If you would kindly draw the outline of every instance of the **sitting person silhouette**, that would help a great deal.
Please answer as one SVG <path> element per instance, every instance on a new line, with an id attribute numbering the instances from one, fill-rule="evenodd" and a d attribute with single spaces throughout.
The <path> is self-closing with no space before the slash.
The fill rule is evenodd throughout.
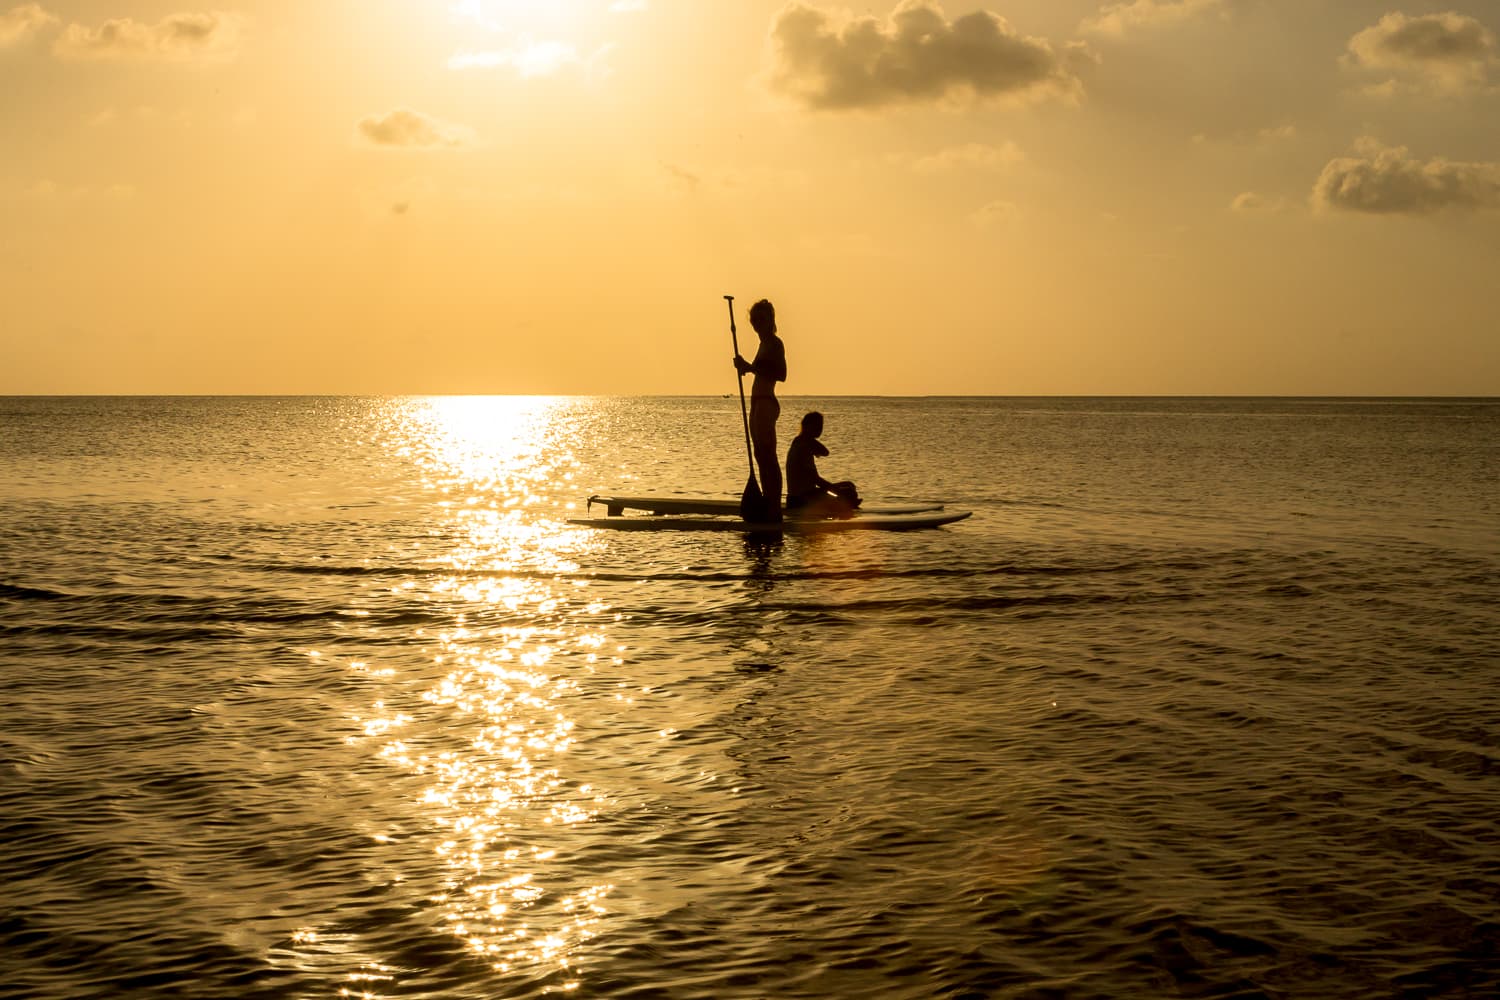
<path id="1" fill-rule="evenodd" d="M 811 411 L 802 418 L 799 432 L 790 445 L 786 459 L 786 509 L 789 516 L 805 518 L 850 518 L 861 502 L 854 484 L 848 481 L 830 482 L 819 475 L 815 459 L 829 455 L 829 450 L 819 439 L 823 431 L 824 419 L 820 412 Z"/>

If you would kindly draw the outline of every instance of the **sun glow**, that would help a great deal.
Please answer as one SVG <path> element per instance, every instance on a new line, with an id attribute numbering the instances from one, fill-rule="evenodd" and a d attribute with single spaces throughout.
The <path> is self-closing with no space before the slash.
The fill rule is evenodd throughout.
<path id="1" fill-rule="evenodd" d="M 450 7 L 451 16 L 456 23 L 479 28 L 489 32 L 521 32 L 554 31 L 575 25 L 579 15 L 578 4 L 572 0 L 459 0 Z"/>
<path id="2" fill-rule="evenodd" d="M 469 47 L 450 56 L 448 67 L 454 71 L 510 67 L 523 77 L 544 76 L 583 61 L 571 36 L 583 27 L 578 4 L 566 0 L 462 0 L 449 8 L 453 21 L 467 30 Z"/>

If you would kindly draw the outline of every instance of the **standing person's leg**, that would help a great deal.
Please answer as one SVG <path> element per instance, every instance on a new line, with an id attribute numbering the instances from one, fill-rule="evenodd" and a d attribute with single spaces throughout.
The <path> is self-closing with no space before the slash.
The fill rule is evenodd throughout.
<path id="1" fill-rule="evenodd" d="M 780 410 L 779 403 L 774 399 L 759 397 L 752 400 L 750 415 L 750 427 L 753 451 L 760 476 L 760 484 L 768 506 L 768 512 L 773 520 L 781 519 L 782 499 L 782 477 L 776 445 L 776 425 Z"/>

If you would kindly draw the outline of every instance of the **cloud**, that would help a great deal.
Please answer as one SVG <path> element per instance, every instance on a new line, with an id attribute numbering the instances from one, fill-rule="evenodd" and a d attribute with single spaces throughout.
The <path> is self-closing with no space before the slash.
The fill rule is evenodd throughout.
<path id="1" fill-rule="evenodd" d="M 1084 32 L 1119 37 L 1135 29 L 1178 23 L 1212 11 L 1223 11 L 1226 0 L 1132 0 L 1132 2 L 1116 3 L 1103 7 L 1098 14 L 1085 20 L 1080 27 Z"/>
<path id="2" fill-rule="evenodd" d="M 13 8 L 7 12 L 0 13 L 0 49 L 5 48 L 22 43 L 44 28 L 56 22 L 56 18 L 36 3 L 28 3 Z"/>
<path id="3" fill-rule="evenodd" d="M 126 18 L 110 20 L 93 29 L 80 24 L 70 24 L 54 42 L 54 51 L 60 56 L 85 59 L 148 58 L 181 59 L 224 57 L 232 55 L 243 22 L 239 15 L 220 12 L 183 12 L 169 15 L 153 25 Z"/>
<path id="4" fill-rule="evenodd" d="M 553 75 L 568 67 L 578 67 L 587 79 L 596 80 L 605 78 L 612 74 L 607 61 L 615 46 L 608 42 L 600 45 L 586 57 L 582 56 L 572 44 L 558 41 L 536 41 L 523 36 L 517 45 L 511 48 L 457 53 L 449 58 L 447 66 L 452 71 L 482 70 L 509 67 L 524 78 Z"/>
<path id="5" fill-rule="evenodd" d="M 1405 147 L 1386 147 L 1367 137 L 1356 144 L 1358 155 L 1333 159 L 1324 168 L 1314 187 L 1313 202 L 1318 208 L 1376 214 L 1430 214 L 1447 209 L 1472 210 L 1500 208 L 1500 162 L 1458 162 L 1435 158 L 1424 162 L 1412 158 Z"/>
<path id="6" fill-rule="evenodd" d="M 485 10 L 482 0 L 460 0 L 449 7 L 449 13 L 452 20 L 457 23 L 471 23 L 487 30 L 495 31 L 500 29 L 499 23 L 490 17 Z"/>
<path id="7" fill-rule="evenodd" d="M 1286 199 L 1279 197 L 1268 197 L 1253 191 L 1246 191 L 1236 196 L 1232 201 L 1230 207 L 1233 212 L 1244 214 L 1253 214 L 1274 213 L 1286 210 L 1288 206 Z"/>
<path id="8" fill-rule="evenodd" d="M 1262 127 L 1253 131 L 1239 130 L 1213 134 L 1202 132 L 1194 134 L 1191 138 L 1192 143 L 1197 146 L 1213 148 L 1218 147 L 1228 147 L 1259 150 L 1266 150 L 1296 139 L 1299 134 L 1298 127 L 1292 123 L 1281 124 Z"/>
<path id="9" fill-rule="evenodd" d="M 996 169 L 1018 163 L 1025 159 L 1025 155 L 1015 143 L 1009 141 L 999 146 L 972 143 L 946 148 L 937 152 L 913 158 L 903 157 L 903 162 L 909 162 L 912 168 L 921 173 L 936 173 L 959 169 Z"/>
<path id="10" fill-rule="evenodd" d="M 534 41 L 525 38 L 516 48 L 456 54 L 449 59 L 448 66 L 451 70 L 484 69 L 511 66 L 523 77 L 532 77 L 552 74 L 564 67 L 579 62 L 578 52 L 571 44 L 554 41 Z"/>
<path id="11" fill-rule="evenodd" d="M 1396 12 L 1387 14 L 1374 25 L 1359 32 L 1350 39 L 1343 61 L 1345 68 L 1386 71 L 1444 92 L 1458 92 L 1485 85 L 1491 70 L 1500 64 L 1500 52 L 1495 35 L 1476 19 L 1451 12 L 1418 16 Z M 1395 76 L 1370 90 L 1373 94 L 1392 93 L 1398 90 Z"/>
<path id="12" fill-rule="evenodd" d="M 1018 211 L 1016 204 L 1002 200 L 996 200 L 983 205 L 971 214 L 970 221 L 980 228 L 990 228 L 1004 226 L 1014 221 Z"/>
<path id="13" fill-rule="evenodd" d="M 383 115 L 366 117 L 358 123 L 357 130 L 369 143 L 382 147 L 412 149 L 431 149 L 463 147 L 473 140 L 473 131 L 465 126 L 445 122 L 422 113 L 404 109 L 399 109 Z"/>
<path id="14" fill-rule="evenodd" d="M 759 167 L 700 170 L 695 167 L 662 161 L 659 175 L 665 187 L 677 194 L 741 198 L 748 192 L 770 192 L 807 191 L 811 185 L 811 179 L 805 171 L 795 168 Z"/>
<path id="15" fill-rule="evenodd" d="M 800 2 L 789 3 L 774 19 L 771 35 L 775 52 L 772 87 L 809 108 L 828 110 L 870 109 L 905 104 L 1001 98 L 1032 100 L 1050 97 L 1076 99 L 1083 89 L 1073 67 L 1084 51 L 1076 45 L 1057 50 L 1048 41 L 1021 36 L 1002 17 L 981 9 L 950 21 L 933 0 L 903 0 L 887 19 L 832 14 Z"/>

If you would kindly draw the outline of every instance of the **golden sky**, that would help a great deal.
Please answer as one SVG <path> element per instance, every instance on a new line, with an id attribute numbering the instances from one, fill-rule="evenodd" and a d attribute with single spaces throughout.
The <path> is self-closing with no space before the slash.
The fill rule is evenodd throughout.
<path id="1" fill-rule="evenodd" d="M 751 0 L 224 0 L 199 8 L 177 0 L 0 2 L 0 393 L 733 393 L 724 293 L 738 295 L 743 345 L 754 346 L 742 311 L 762 295 L 775 301 L 790 361 L 786 394 L 1500 394 L 1500 4 L 1492 0 L 988 0 L 987 5 Z"/>

